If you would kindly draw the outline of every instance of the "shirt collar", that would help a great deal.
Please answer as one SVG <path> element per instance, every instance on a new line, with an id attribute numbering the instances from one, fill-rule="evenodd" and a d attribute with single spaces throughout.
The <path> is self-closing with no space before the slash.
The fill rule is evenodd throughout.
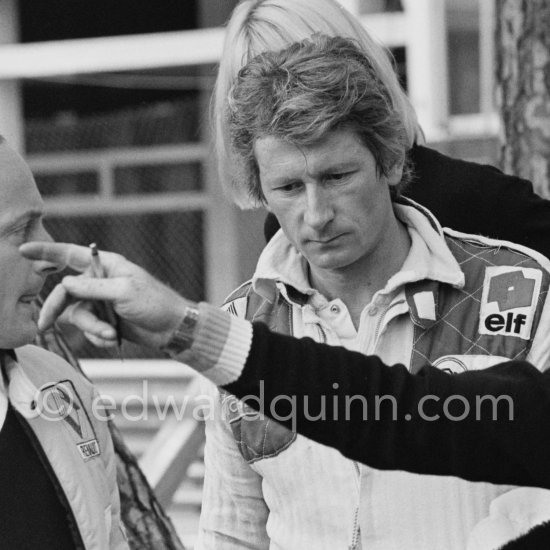
<path id="1" fill-rule="evenodd" d="M 17 411 L 25 417 L 30 418 L 37 416 L 38 412 L 35 408 L 35 400 L 39 391 L 25 373 L 18 363 L 16 353 L 12 350 L 3 350 L 1 357 L 3 372 L 0 391 L 0 427 L 3 423 L 7 407 L 8 399 Z"/>
<path id="2" fill-rule="evenodd" d="M 12 360 L 8 353 L 8 350 L 0 350 L 0 365 L 1 369 L 0 376 L 0 430 L 3 425 L 6 417 L 8 405 L 8 399 L 7 376 L 8 365 Z"/>
<path id="3" fill-rule="evenodd" d="M 13 350 L 9 349 L 0 349 L 0 393 L 7 396 L 8 392 L 8 383 L 10 374 L 16 360 L 16 356 Z"/>
<path id="4" fill-rule="evenodd" d="M 390 293 L 406 284 L 426 279 L 449 284 L 458 288 L 464 287 L 464 275 L 458 263 L 446 245 L 443 230 L 431 212 L 409 199 L 403 199 L 403 202 L 394 203 L 395 215 L 406 225 L 411 239 L 411 248 L 402 268 L 390 278 L 381 293 Z M 266 280 L 290 286 L 305 295 L 313 295 L 318 292 L 309 284 L 306 260 L 290 242 L 280 229 L 269 242 L 260 256 L 252 282 L 255 290 L 262 287 Z"/>

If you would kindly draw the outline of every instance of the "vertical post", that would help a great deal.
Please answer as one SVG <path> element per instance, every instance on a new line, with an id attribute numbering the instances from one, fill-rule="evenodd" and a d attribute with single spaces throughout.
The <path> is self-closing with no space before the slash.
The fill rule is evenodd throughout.
<path id="1" fill-rule="evenodd" d="M 480 110 L 483 115 L 487 116 L 491 114 L 495 111 L 494 91 L 495 85 L 495 50 L 494 46 L 495 38 L 495 4 L 494 0 L 485 0 L 479 4 L 480 40 L 479 46 L 480 50 Z"/>
<path id="2" fill-rule="evenodd" d="M 515 0 L 496 0 L 496 41 L 495 45 L 497 74 L 496 78 L 503 135 L 501 156 L 503 170 L 531 181 L 536 192 L 550 199 L 550 100 L 550 84 L 548 80 L 548 68 L 550 64 L 550 2 L 546 0 L 532 0 L 528 2 L 519 2 Z"/>
<path id="3" fill-rule="evenodd" d="M 227 296 L 237 285 L 240 281 L 239 262 L 238 211 L 224 195 L 217 176 L 217 169 L 214 155 L 210 154 L 203 162 L 203 172 L 205 184 L 205 191 L 209 197 L 209 207 L 205 213 L 205 225 L 206 299 L 215 304 L 221 304 Z M 212 0 L 199 1 L 199 27 L 206 27 L 218 26 L 225 22 L 236 2 L 226 2 L 220 10 L 220 2 Z M 200 107 L 203 119 L 201 140 L 207 144 L 211 143 L 208 119 L 211 91 L 203 90 L 201 94 L 201 103 Z"/>
<path id="4" fill-rule="evenodd" d="M 403 0 L 406 19 L 406 25 L 409 31 L 407 39 L 407 78 L 410 98 L 417 112 L 420 123 L 429 139 L 440 137 L 446 133 L 448 124 L 449 110 L 447 46 L 447 39 L 445 15 L 445 2 L 438 0 Z"/>
<path id="5" fill-rule="evenodd" d="M 24 151 L 23 116 L 20 86 L 17 81 L 7 80 L 0 80 L 0 132 L 9 142 L 12 147 L 20 152 Z M 17 12 L 17 0 L 0 0 L 0 49 L 2 44 L 8 44 L 17 42 L 19 37 L 19 26 Z"/>

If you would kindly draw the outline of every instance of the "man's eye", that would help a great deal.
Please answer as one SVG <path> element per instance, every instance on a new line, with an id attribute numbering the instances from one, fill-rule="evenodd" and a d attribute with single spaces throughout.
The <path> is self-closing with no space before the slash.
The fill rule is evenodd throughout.
<path id="1" fill-rule="evenodd" d="M 26 236 L 26 226 L 22 225 L 23 226 L 14 227 L 7 232 L 6 232 L 4 237 L 12 242 L 19 244 L 25 242 Z"/>
<path id="2" fill-rule="evenodd" d="M 11 232 L 13 234 L 20 235 L 24 235 L 28 230 L 28 223 L 24 223 L 26 224 L 21 224 L 17 226 L 13 227 L 13 228 Z"/>
<path id="3" fill-rule="evenodd" d="M 339 173 L 334 173 L 330 174 L 327 176 L 327 180 L 339 181 L 344 179 L 349 176 L 352 172 L 337 172 Z"/>
<path id="4" fill-rule="evenodd" d="M 293 182 L 280 186 L 276 188 L 277 191 L 288 192 L 296 191 L 296 190 L 300 188 L 301 183 L 299 182 Z"/>
<path id="5" fill-rule="evenodd" d="M 26 223 L 17 228 L 15 232 L 14 233 L 25 242 L 28 240 L 34 228 L 34 222 L 30 221 Z"/>

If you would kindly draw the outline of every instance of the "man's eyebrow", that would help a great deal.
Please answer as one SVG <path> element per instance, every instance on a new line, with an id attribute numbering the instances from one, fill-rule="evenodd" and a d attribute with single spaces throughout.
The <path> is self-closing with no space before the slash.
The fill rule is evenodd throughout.
<path id="1" fill-rule="evenodd" d="M 354 160 L 347 160 L 324 166 L 318 169 L 317 175 L 323 176 L 341 172 L 347 172 L 351 170 L 355 167 L 356 163 Z"/>
<path id="2" fill-rule="evenodd" d="M 350 169 L 353 166 L 357 164 L 357 159 L 347 159 L 349 160 L 345 160 L 337 161 L 333 163 L 326 166 L 326 171 L 338 171 Z"/>

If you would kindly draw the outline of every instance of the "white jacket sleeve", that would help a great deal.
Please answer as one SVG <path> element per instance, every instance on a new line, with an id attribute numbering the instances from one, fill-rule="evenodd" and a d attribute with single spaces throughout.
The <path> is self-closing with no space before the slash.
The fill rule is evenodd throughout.
<path id="1" fill-rule="evenodd" d="M 222 407 L 218 391 L 211 383 L 204 381 L 204 394 L 210 396 L 211 409 L 206 412 L 205 476 L 203 494 L 203 499 L 198 541 L 194 550 L 222 550 L 245 549 L 264 550 L 269 548 L 269 540 L 266 530 L 268 510 L 263 497 L 261 476 L 251 468 L 239 451 L 230 427 L 222 417 Z"/>
<path id="2" fill-rule="evenodd" d="M 517 538 L 526 533 L 531 529 L 544 522 L 550 520 L 550 491 L 542 489 L 528 488 L 518 488 L 500 496 L 491 503 L 489 516 L 475 526 L 468 540 L 467 550 L 497 550 L 509 541 Z"/>

